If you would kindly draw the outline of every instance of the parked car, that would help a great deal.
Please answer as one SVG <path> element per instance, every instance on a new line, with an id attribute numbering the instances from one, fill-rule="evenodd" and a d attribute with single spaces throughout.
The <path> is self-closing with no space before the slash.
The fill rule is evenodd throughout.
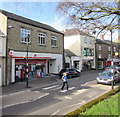
<path id="1" fill-rule="evenodd" d="M 75 77 L 79 77 L 80 76 L 80 72 L 74 68 L 64 68 L 66 69 L 61 69 L 61 72 L 60 70 L 59 75 L 60 79 L 65 71 L 67 73 L 67 77 L 70 78 Z"/>
<path id="2" fill-rule="evenodd" d="M 113 69 L 120 70 L 120 66 L 113 65 L 113 66 L 106 67 L 106 70 Z"/>
<path id="3" fill-rule="evenodd" d="M 114 85 L 115 83 L 120 81 L 120 72 L 119 71 L 115 69 L 110 69 L 112 70 L 106 70 L 99 74 L 100 75 L 96 78 L 97 82 L 98 83 L 107 84 L 111 84 L 113 81 Z"/>

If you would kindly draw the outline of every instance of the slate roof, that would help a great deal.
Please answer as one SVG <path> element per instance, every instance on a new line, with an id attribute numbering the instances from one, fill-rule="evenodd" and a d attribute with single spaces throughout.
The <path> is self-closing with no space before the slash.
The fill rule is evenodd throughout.
<path id="1" fill-rule="evenodd" d="M 68 49 L 65 49 L 65 52 L 66 56 L 70 57 L 73 56 L 77 56 L 75 54 Z"/>
<path id="2" fill-rule="evenodd" d="M 109 45 L 111 44 L 105 41 L 106 40 L 96 39 L 96 43 L 99 44 L 105 44 Z"/>
<path id="3" fill-rule="evenodd" d="M 87 33 L 81 31 L 77 29 L 67 29 L 64 31 L 61 32 L 64 33 L 65 36 L 76 35 L 80 35 L 92 37 L 94 38 L 94 37 Z"/>
<path id="4" fill-rule="evenodd" d="M 19 16 L 15 14 L 5 11 L 0 9 L 0 12 L 3 12 L 1 13 L 8 17 L 8 19 L 10 19 L 20 22 L 31 25 L 44 29 L 55 32 L 60 34 L 64 34 L 54 28 L 48 25 L 35 21 L 32 20 L 21 16 Z"/>

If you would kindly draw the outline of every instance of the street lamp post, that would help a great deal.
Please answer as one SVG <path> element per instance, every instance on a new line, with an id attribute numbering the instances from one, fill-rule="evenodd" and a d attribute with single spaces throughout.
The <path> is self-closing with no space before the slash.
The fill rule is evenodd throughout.
<path id="1" fill-rule="evenodd" d="M 29 82 L 28 83 L 29 78 L 29 74 L 28 65 L 28 45 L 29 41 L 28 43 L 29 34 L 27 37 L 27 44 L 26 42 L 27 46 L 27 52 L 26 65 L 26 88 L 29 88 L 28 84 Z"/>
<path id="2" fill-rule="evenodd" d="M 111 36 L 111 65 L 113 65 L 113 47 L 112 34 L 112 30 L 110 30 Z M 111 84 L 113 90 L 114 88 L 114 79 L 112 77 L 112 81 Z"/>
<path id="3" fill-rule="evenodd" d="M 8 26 L 7 29 L 6 42 L 6 51 L 5 64 L 5 86 L 7 86 L 7 82 L 8 74 L 8 67 L 7 69 L 8 65 L 8 29 L 15 28 L 12 26 Z"/>

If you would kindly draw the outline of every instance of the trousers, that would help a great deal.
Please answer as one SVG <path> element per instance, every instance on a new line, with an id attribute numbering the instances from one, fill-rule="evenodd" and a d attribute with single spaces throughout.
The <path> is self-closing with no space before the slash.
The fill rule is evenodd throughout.
<path id="1" fill-rule="evenodd" d="M 62 88 L 61 89 L 63 90 L 65 85 L 67 85 L 67 91 L 69 87 L 68 82 L 63 82 Z"/>

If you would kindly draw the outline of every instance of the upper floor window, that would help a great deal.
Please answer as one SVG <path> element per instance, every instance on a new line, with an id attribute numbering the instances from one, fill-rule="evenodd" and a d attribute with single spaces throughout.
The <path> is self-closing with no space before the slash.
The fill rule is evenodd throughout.
<path id="1" fill-rule="evenodd" d="M 87 43 L 87 39 L 88 38 L 84 37 L 84 43 Z"/>
<path id="2" fill-rule="evenodd" d="M 108 57 L 109 58 L 111 58 L 111 54 L 109 52 Z"/>
<path id="3" fill-rule="evenodd" d="M 109 45 L 108 47 L 108 51 L 111 51 L 111 47 Z"/>
<path id="4" fill-rule="evenodd" d="M 90 38 L 90 44 L 94 43 L 93 42 L 92 38 Z"/>
<path id="5" fill-rule="evenodd" d="M 56 36 L 52 36 L 51 39 L 51 43 L 52 47 L 57 47 L 57 37 Z"/>
<path id="6" fill-rule="evenodd" d="M 99 45 L 98 48 L 100 50 L 102 50 L 101 45 Z"/>
<path id="7" fill-rule="evenodd" d="M 114 47 L 114 52 L 116 52 L 116 47 Z"/>
<path id="8" fill-rule="evenodd" d="M 20 41 L 23 43 L 30 43 L 30 30 L 22 28 L 21 29 L 21 36 Z"/>
<path id="9" fill-rule="evenodd" d="M 46 45 L 46 34 L 42 33 L 39 33 L 38 36 L 38 40 L 40 45 Z"/>
<path id="10" fill-rule="evenodd" d="M 102 56 L 100 52 L 98 56 L 100 58 L 102 58 Z"/>

